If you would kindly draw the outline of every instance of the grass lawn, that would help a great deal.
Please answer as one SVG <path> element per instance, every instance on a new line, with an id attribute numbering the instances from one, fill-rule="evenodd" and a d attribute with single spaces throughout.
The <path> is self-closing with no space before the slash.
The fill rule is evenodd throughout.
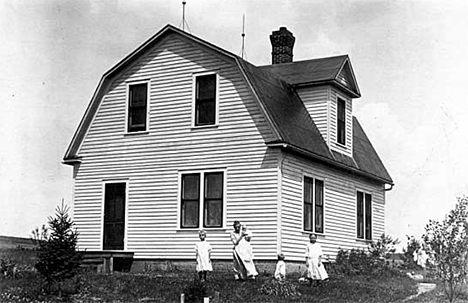
<path id="1" fill-rule="evenodd" d="M 0 258 L 8 258 L 18 264 L 21 270 L 19 278 L 0 277 L 0 302 L 180 302 L 180 294 L 185 292 L 186 302 L 197 296 L 201 296 L 203 292 L 211 298 L 211 303 L 217 291 L 219 295 L 219 302 L 376 302 L 400 302 L 405 298 L 416 293 L 416 283 L 412 280 L 403 275 L 383 273 L 374 277 L 358 276 L 348 277 L 330 273 L 330 281 L 319 287 L 312 287 L 297 283 L 299 275 L 289 274 L 287 283 L 281 285 L 273 281 L 271 275 L 261 274 L 256 281 L 239 282 L 234 280 L 232 273 L 222 272 L 215 272 L 210 274 L 206 283 L 202 284 L 197 281 L 195 272 L 163 272 L 99 274 L 92 272 L 84 272 L 74 280 L 64 283 L 62 298 L 55 296 L 49 296 L 41 294 L 41 280 L 38 274 L 31 269 L 34 263 L 34 252 L 29 250 L 0 251 Z M 413 301 L 409 302 L 433 302 L 431 301 Z"/>

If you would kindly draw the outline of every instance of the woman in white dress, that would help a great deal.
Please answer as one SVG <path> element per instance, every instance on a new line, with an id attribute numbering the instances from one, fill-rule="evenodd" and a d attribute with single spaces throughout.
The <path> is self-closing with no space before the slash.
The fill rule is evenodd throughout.
<path id="1" fill-rule="evenodd" d="M 196 255 L 197 263 L 196 269 L 198 273 L 199 277 L 201 281 L 206 281 L 206 276 L 208 271 L 212 271 L 211 254 L 212 249 L 210 244 L 206 240 L 206 233 L 204 230 L 200 230 L 199 233 L 200 242 L 197 242 L 195 246 Z"/>
<path id="2" fill-rule="evenodd" d="M 309 238 L 311 242 L 307 244 L 305 256 L 306 260 L 307 272 L 307 277 L 311 283 L 315 281 L 314 286 L 318 286 L 321 281 L 328 279 L 328 275 L 322 262 L 322 258 L 323 254 L 321 246 L 316 242 L 317 238 L 315 234 L 311 234 Z"/>
<path id="3" fill-rule="evenodd" d="M 245 280 L 247 277 L 247 272 L 242 256 L 243 255 L 242 242 L 244 241 L 245 233 L 241 229 L 241 225 L 239 221 L 235 221 L 233 224 L 234 231 L 230 235 L 231 240 L 233 244 L 233 267 L 234 275 L 236 280 Z"/>

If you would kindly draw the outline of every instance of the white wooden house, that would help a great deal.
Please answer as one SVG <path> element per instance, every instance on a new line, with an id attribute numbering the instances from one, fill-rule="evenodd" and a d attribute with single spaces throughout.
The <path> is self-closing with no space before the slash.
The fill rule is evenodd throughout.
<path id="1" fill-rule="evenodd" d="M 361 96 L 348 55 L 292 62 L 294 37 L 285 27 L 269 36 L 272 43 L 272 65 L 257 67 L 235 55 L 171 25 L 167 25 L 106 73 L 101 80 L 66 152 L 63 162 L 74 167 L 74 220 L 79 233 L 79 247 L 88 251 L 120 251 L 132 253 L 135 260 L 193 260 L 199 228 L 207 230 L 207 240 L 213 245 L 213 259 L 232 260 L 232 248 L 229 236 L 234 220 L 239 220 L 254 232 L 252 243 L 257 260 L 276 260 L 278 252 L 284 253 L 289 261 L 303 261 L 304 249 L 310 233 L 316 233 L 326 253 L 333 259 L 339 248 L 365 248 L 369 240 L 379 237 L 385 230 L 385 191 L 393 186 L 392 180 L 357 120 L 352 114 L 353 100 Z"/>

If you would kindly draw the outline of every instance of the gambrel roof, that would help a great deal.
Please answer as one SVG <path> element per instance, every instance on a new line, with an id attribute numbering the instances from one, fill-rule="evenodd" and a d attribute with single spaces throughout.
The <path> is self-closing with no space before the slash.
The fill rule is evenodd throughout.
<path id="1" fill-rule="evenodd" d="M 247 82 L 274 134 L 274 139 L 266 144 L 272 147 L 278 147 L 298 153 L 326 164 L 364 176 L 383 183 L 393 184 L 392 180 L 384 166 L 358 122 L 353 117 L 353 141 L 354 149 L 352 158 L 330 150 L 304 105 L 295 91 L 295 87 L 302 85 L 317 85 L 327 83 L 337 86 L 353 96 L 360 96 L 348 56 L 341 56 L 296 62 L 289 64 L 257 67 L 237 56 L 204 40 L 183 31 L 171 25 L 167 25 L 133 52 L 104 74 L 91 100 L 68 148 L 64 157 L 64 164 L 72 164 L 80 161 L 78 151 L 105 94 L 113 80 L 119 73 L 168 35 L 177 35 L 184 39 L 188 39 L 193 45 L 209 49 L 219 55 L 234 61 Z M 293 72 L 296 68 L 297 74 Z M 344 81 L 339 80 L 344 77 Z"/>

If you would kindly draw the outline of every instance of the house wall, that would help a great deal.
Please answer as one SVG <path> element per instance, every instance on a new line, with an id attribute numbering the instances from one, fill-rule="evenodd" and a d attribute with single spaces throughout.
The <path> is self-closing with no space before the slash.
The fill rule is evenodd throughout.
<path id="1" fill-rule="evenodd" d="M 332 149 L 340 152 L 352 158 L 352 132 L 352 99 L 350 98 L 333 87 L 327 85 L 325 86 L 307 87 L 297 88 L 297 92 L 304 104 L 328 146 Z M 346 144 L 344 145 L 337 143 L 337 98 L 343 99 L 346 103 Z"/>
<path id="2" fill-rule="evenodd" d="M 329 131 L 329 99 L 330 91 L 329 86 L 319 86 L 315 87 L 297 88 L 296 90 L 317 127 L 325 141 L 328 145 L 330 136 Z"/>
<path id="3" fill-rule="evenodd" d="M 224 228 L 208 230 L 207 239 L 213 246 L 213 259 L 232 259 L 232 245 L 229 237 L 233 220 L 240 220 L 255 233 L 252 241 L 256 259 L 271 259 L 276 257 L 277 237 L 277 151 L 268 149 L 263 142 L 271 140 L 268 125 L 234 62 L 181 38 L 170 35 L 162 40 L 130 67 L 116 78 L 105 96 L 78 153 L 82 158 L 82 164 L 75 169 L 74 219 L 80 235 L 78 244 L 81 249 L 102 250 L 103 194 L 104 182 L 127 182 L 127 196 L 125 250 L 134 252 L 136 259 L 160 258 L 177 259 L 194 259 L 194 245 L 198 238 L 198 230 L 182 230 L 178 228 L 178 174 L 182 171 L 214 168 L 226 170 L 227 187 L 225 208 L 226 219 Z M 215 71 L 219 74 L 219 125 L 215 127 L 192 128 L 192 73 Z M 125 134 L 127 82 L 139 80 L 150 80 L 149 109 L 149 132 L 134 134 Z"/>
<path id="4" fill-rule="evenodd" d="M 281 250 L 289 261 L 299 261 L 304 260 L 305 247 L 308 242 L 309 232 L 303 232 L 303 176 L 315 177 L 324 181 L 324 233 L 318 236 L 318 241 L 322 246 L 324 253 L 333 261 L 339 249 L 363 248 L 367 247 L 367 243 L 356 236 L 356 190 L 372 194 L 372 233 L 373 239 L 377 239 L 385 231 L 385 192 L 382 184 L 377 184 L 347 173 L 329 168 L 296 155 L 286 154 L 281 162 L 282 180 L 282 208 Z"/>

